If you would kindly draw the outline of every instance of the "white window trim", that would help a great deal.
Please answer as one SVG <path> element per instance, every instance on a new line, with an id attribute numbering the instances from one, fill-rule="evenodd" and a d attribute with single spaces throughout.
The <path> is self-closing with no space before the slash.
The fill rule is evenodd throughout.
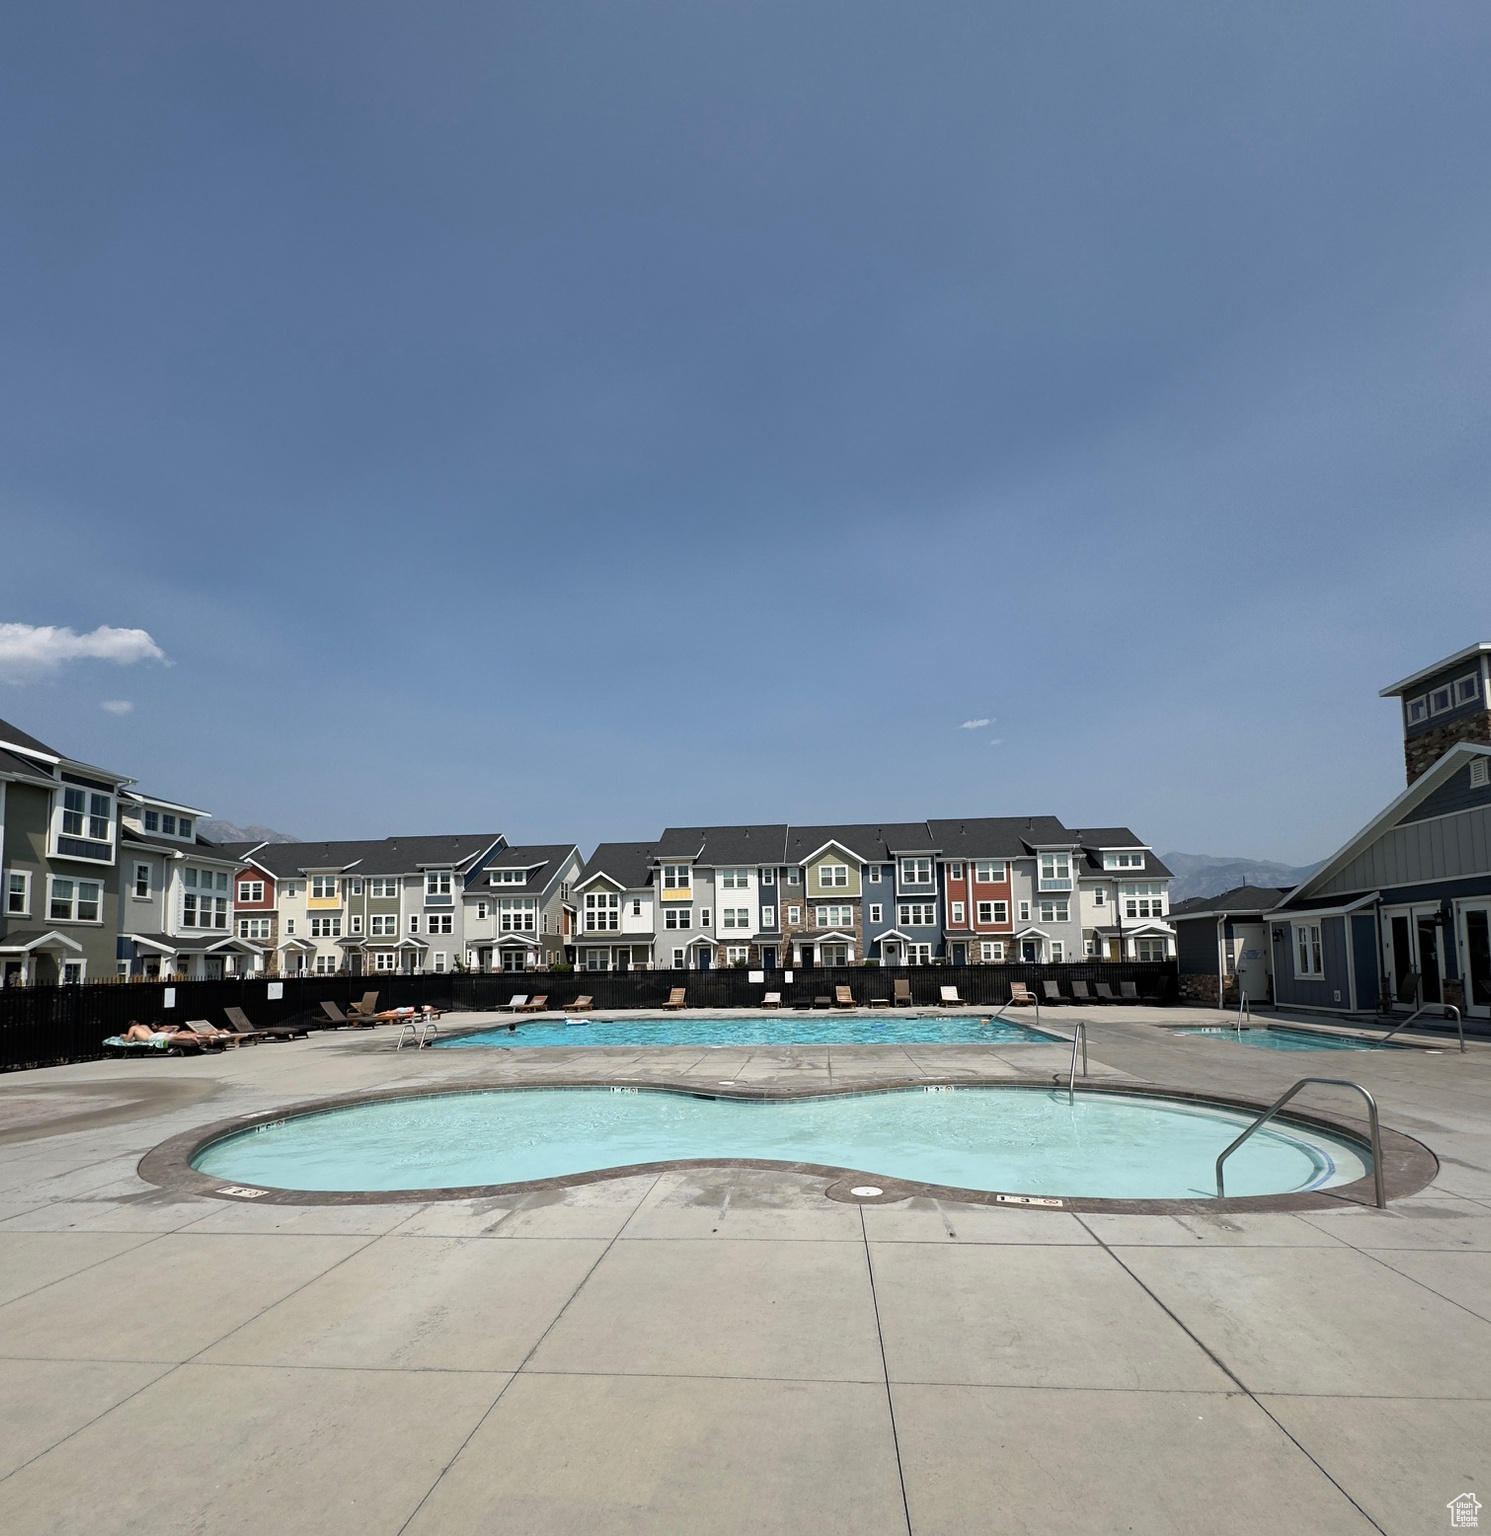
<path id="1" fill-rule="evenodd" d="M 883 920 L 883 908 L 881 903 L 870 904 L 869 913 L 870 922 L 877 924 Z"/>
<path id="2" fill-rule="evenodd" d="M 6 873 L 5 888 L 5 904 L 4 915 L 12 917 L 29 917 L 31 912 L 32 870 L 7 869 Z M 24 885 L 23 893 L 24 907 L 12 909 L 10 903 L 10 882 L 12 877 L 18 875 L 23 879 Z"/>
<path id="3" fill-rule="evenodd" d="M 1323 945 L 1322 925 L 1297 922 L 1291 924 L 1291 933 L 1294 969 L 1296 979 L 1324 980 Z M 1306 969 L 1301 967 L 1302 955 L 1307 966 L 1312 968 Z"/>
<path id="4" fill-rule="evenodd" d="M 45 916 L 47 923 L 64 922 L 87 927 L 102 927 L 104 923 L 104 882 L 100 877 L 48 874 Z M 95 919 L 84 919 L 73 915 L 66 918 L 57 918 L 52 915 L 52 904 L 55 885 L 58 880 L 68 881 L 75 888 L 70 903 L 70 911 L 75 915 L 79 898 L 76 887 L 85 883 L 95 885 L 99 888 L 98 902 L 99 917 Z"/>

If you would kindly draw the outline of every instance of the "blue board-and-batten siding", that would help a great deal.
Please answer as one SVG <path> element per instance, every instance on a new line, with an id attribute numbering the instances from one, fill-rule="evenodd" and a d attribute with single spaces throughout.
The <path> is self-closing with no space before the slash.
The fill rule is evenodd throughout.
<path id="1" fill-rule="evenodd" d="M 1484 806 L 1491 805 L 1491 781 L 1475 786 L 1471 781 L 1471 764 L 1467 763 L 1402 818 L 1401 826 Z"/>
<path id="2" fill-rule="evenodd" d="M 1270 925 L 1276 1002 L 1285 1006 L 1304 1006 L 1336 1011 L 1350 1009 L 1350 952 L 1347 942 L 1346 917 L 1338 915 L 1320 918 L 1324 975 L 1321 979 L 1296 977 L 1293 931 L 1290 922 L 1274 919 Z"/>
<path id="3" fill-rule="evenodd" d="M 1376 921 L 1371 914 L 1357 913 L 1350 917 L 1351 954 L 1356 980 L 1356 1006 L 1359 1011 L 1376 1010 L 1380 995 L 1381 962 L 1378 947 Z"/>

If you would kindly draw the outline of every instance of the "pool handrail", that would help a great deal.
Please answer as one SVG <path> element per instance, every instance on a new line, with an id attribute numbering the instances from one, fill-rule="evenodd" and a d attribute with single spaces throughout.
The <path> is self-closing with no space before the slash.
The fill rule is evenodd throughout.
<path id="1" fill-rule="evenodd" d="M 1017 1002 L 1013 995 L 1000 1005 L 991 1016 L 991 1021 L 1000 1017 L 1005 1011 Z M 1038 994 L 1032 994 L 1036 1016 L 1036 1023 L 1038 1028 L 1040 1021 L 1040 1002 Z M 1023 1001 L 1020 1006 L 1029 1006 Z"/>
<path id="2" fill-rule="evenodd" d="M 1457 1026 L 1460 1053 L 1465 1053 L 1466 1049 L 1462 1018 L 1459 1008 L 1454 1005 L 1441 1004 L 1421 1006 L 1379 1040 L 1377 1044 L 1384 1044 L 1432 1007 L 1442 1008 L 1441 1017 L 1453 1013 Z"/>
<path id="3" fill-rule="evenodd" d="M 1088 1077 L 1088 1053 L 1087 1029 L 1084 1021 L 1076 1020 L 1074 1024 L 1075 1028 L 1071 1043 L 1072 1051 L 1069 1078 L 1069 1105 L 1074 1103 L 1074 1093 L 1078 1046 L 1080 1040 L 1082 1057 L 1082 1076 Z"/>
<path id="4" fill-rule="evenodd" d="M 1256 1118 L 1217 1158 L 1215 1168 L 1217 1198 L 1224 1198 L 1223 1165 L 1225 1160 L 1265 1124 L 1304 1087 L 1312 1084 L 1347 1087 L 1362 1095 L 1368 1104 L 1370 1136 L 1376 1206 L 1385 1210 L 1386 1205 L 1378 1108 L 1374 1097 L 1364 1086 L 1353 1081 L 1320 1077 L 1307 1077 L 1299 1080 Z"/>
<path id="5" fill-rule="evenodd" d="M 1240 990 L 1240 996 L 1235 1028 L 1239 1043 L 1241 1043 L 1241 1034 L 1244 1027 L 1243 1020 L 1245 1015 L 1247 1019 L 1247 1028 L 1251 1029 L 1251 1014 L 1250 1003 L 1246 992 Z"/>

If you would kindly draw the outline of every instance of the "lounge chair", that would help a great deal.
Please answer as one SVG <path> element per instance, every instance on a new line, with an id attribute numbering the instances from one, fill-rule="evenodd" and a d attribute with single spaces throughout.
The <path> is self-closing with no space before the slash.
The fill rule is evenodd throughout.
<path id="1" fill-rule="evenodd" d="M 1117 1003 L 1121 1000 L 1114 994 L 1110 985 L 1102 982 L 1094 982 L 1093 987 L 1097 1001 L 1104 1003 Z"/>
<path id="2" fill-rule="evenodd" d="M 902 978 L 893 981 L 893 999 L 896 1006 L 910 1006 L 912 1002 L 909 980 Z"/>
<path id="3" fill-rule="evenodd" d="M 237 1047 L 241 1042 L 241 1038 L 230 1031 L 213 1025 L 205 1019 L 187 1021 L 185 1029 L 197 1036 L 199 1040 L 212 1045 L 216 1048 Z"/>
<path id="4" fill-rule="evenodd" d="M 1096 999 L 1090 989 L 1088 983 L 1084 980 L 1073 980 L 1071 984 L 1073 1000 L 1079 1002 L 1094 1002 Z"/>
<path id="5" fill-rule="evenodd" d="M 509 1003 L 507 1006 L 508 1010 L 515 1012 L 522 1011 L 527 1005 L 529 998 L 528 994 L 515 994 L 510 997 Z"/>
<path id="6" fill-rule="evenodd" d="M 1136 983 L 1124 981 L 1120 983 L 1120 991 L 1122 1000 L 1131 1004 L 1157 1005 L 1162 1001 L 1158 995 L 1140 995 Z"/>
<path id="7" fill-rule="evenodd" d="M 661 1005 L 666 1009 L 686 1009 L 686 989 L 682 987 L 671 988 L 668 1000 Z"/>
<path id="8" fill-rule="evenodd" d="M 846 985 L 837 985 L 835 989 L 833 1006 L 839 1008 L 853 1008 L 857 1006 L 850 987 Z"/>
<path id="9" fill-rule="evenodd" d="M 1068 1000 L 1062 993 L 1059 981 L 1048 979 L 1041 981 L 1041 993 L 1044 1001 L 1048 1004 L 1065 1004 Z"/>
<path id="10" fill-rule="evenodd" d="M 325 1020 L 321 1027 L 334 1029 L 344 1027 L 371 1027 L 371 1021 L 344 1014 L 335 1002 L 322 1000 L 320 1004 Z"/>
<path id="11" fill-rule="evenodd" d="M 944 985 L 939 988 L 940 993 L 939 1006 L 964 1006 L 964 1000 L 960 997 L 956 985 Z"/>
<path id="12" fill-rule="evenodd" d="M 871 1008 L 887 1008 L 891 1006 L 890 999 L 882 997 L 870 997 L 868 1005 Z"/>
<path id="13" fill-rule="evenodd" d="M 546 993 L 535 996 L 513 1011 L 528 1012 L 541 1012 L 547 1010 L 548 998 Z"/>
<path id="14" fill-rule="evenodd" d="M 567 1011 L 576 1012 L 593 1011 L 593 995 L 581 995 L 568 1005 Z"/>
<path id="15" fill-rule="evenodd" d="M 831 1006 L 831 999 L 827 994 L 814 997 L 812 1006 L 816 1009 L 821 1008 L 826 1009 Z"/>
<path id="16" fill-rule="evenodd" d="M 768 1009 L 780 1009 L 782 1005 L 782 994 L 778 991 L 768 991 L 763 996 L 762 1007 Z"/>
<path id="17" fill-rule="evenodd" d="M 1035 993 L 1023 981 L 1011 982 L 1011 990 L 1010 1005 L 1023 1006 L 1038 1006 L 1039 1000 Z"/>
<path id="18" fill-rule="evenodd" d="M 226 1005 L 224 1012 L 228 1022 L 228 1029 L 235 1034 L 242 1035 L 250 1034 L 259 1039 L 289 1040 L 297 1036 L 308 1038 L 308 1028 L 304 1025 L 293 1025 L 262 1027 L 253 1026 L 241 1008 Z"/>
<path id="19" fill-rule="evenodd" d="M 372 1018 L 376 1011 L 376 1006 L 379 994 L 377 991 L 365 992 L 361 1001 L 349 1005 L 348 1018 Z"/>

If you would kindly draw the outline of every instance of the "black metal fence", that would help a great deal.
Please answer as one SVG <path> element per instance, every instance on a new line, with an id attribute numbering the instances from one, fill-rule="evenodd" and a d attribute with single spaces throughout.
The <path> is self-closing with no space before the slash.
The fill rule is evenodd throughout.
<path id="1" fill-rule="evenodd" d="M 1042 981 L 1056 981 L 1069 996 L 1071 981 L 1105 982 L 1117 992 L 1121 982 L 1133 982 L 1141 995 L 1172 1003 L 1178 1000 L 1176 962 L 1082 962 L 1054 966 L 1028 964 L 892 968 L 856 967 L 796 969 L 789 984 L 781 971 L 766 972 L 764 982 L 739 969 L 671 971 L 470 973 L 228 978 L 224 980 L 16 987 L 0 990 L 0 1072 L 104 1057 L 103 1039 L 124 1031 L 131 1021 L 224 1024 L 223 1008 L 237 1005 L 255 1025 L 302 1021 L 314 1025 L 322 1020 L 321 1001 L 331 1001 L 343 1009 L 376 989 L 379 1008 L 428 1004 L 460 1010 L 490 1011 L 505 1008 L 515 994 L 544 995 L 550 1008 L 562 1009 L 588 994 L 597 1009 L 656 1009 L 680 986 L 690 1008 L 719 1009 L 760 1006 L 767 990 L 781 993 L 784 1007 L 808 1007 L 846 985 L 858 1005 L 893 997 L 895 981 L 906 980 L 915 1005 L 936 1005 L 942 987 L 955 987 L 960 998 L 976 1006 L 997 1006 L 1010 1000 L 1012 982 L 1023 982 L 1038 992 Z"/>

